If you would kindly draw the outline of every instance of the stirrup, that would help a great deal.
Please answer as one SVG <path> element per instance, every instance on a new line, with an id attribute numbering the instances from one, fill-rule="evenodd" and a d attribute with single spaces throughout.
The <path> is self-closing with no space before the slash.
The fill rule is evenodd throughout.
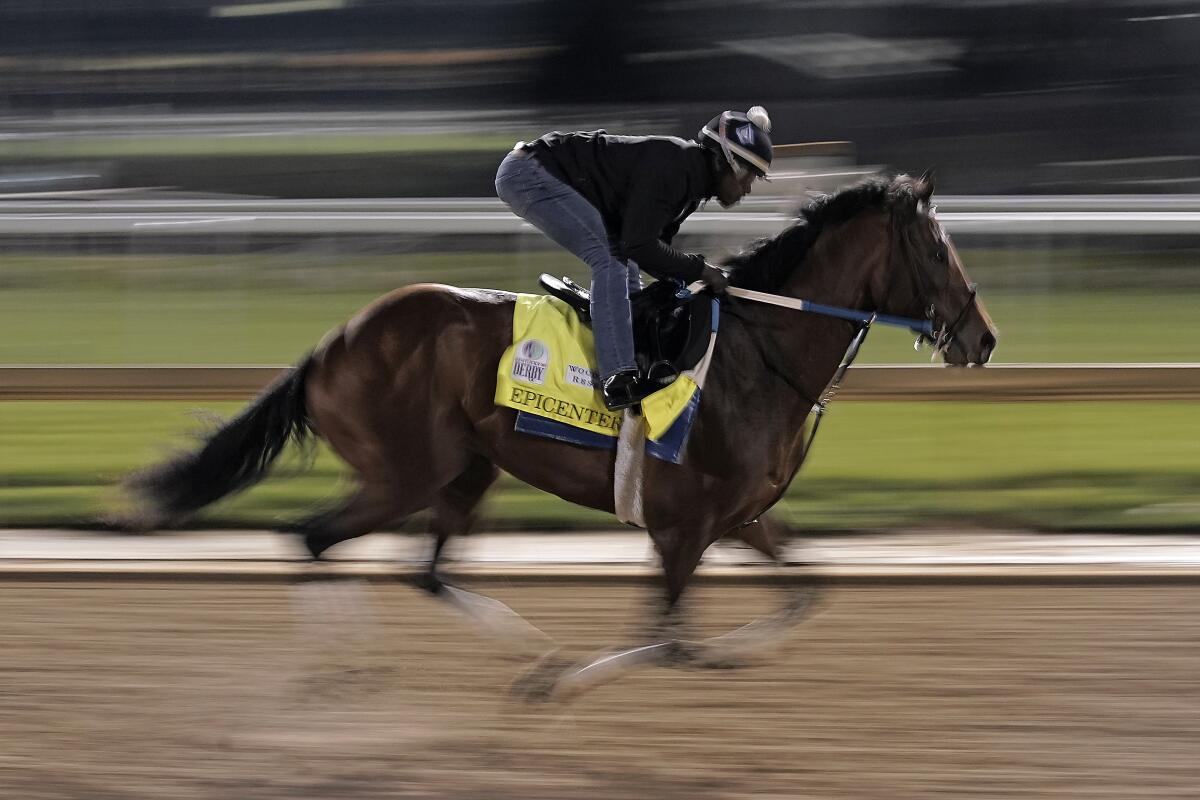
<path id="1" fill-rule="evenodd" d="M 606 407 L 611 411 L 618 411 L 638 405 L 646 397 L 661 388 L 661 384 L 644 379 L 637 370 L 627 370 L 616 373 L 605 380 L 602 384 L 601 395 Z"/>

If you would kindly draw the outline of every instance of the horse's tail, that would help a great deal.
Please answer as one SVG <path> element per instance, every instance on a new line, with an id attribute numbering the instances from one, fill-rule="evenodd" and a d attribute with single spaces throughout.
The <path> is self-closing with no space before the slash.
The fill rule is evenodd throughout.
<path id="1" fill-rule="evenodd" d="M 127 488 L 139 502 L 137 525 L 144 527 L 155 527 L 184 517 L 226 496 L 249 487 L 261 480 L 289 441 L 304 442 L 312 432 L 306 407 L 305 380 L 313 358 L 309 356 L 274 382 L 249 406 L 206 438 L 201 447 L 132 475 L 126 482 Z"/>

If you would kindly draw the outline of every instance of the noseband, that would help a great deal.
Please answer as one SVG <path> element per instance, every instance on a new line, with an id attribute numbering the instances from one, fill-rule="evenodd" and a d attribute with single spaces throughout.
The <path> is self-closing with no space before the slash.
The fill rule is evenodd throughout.
<path id="1" fill-rule="evenodd" d="M 969 287 L 969 295 L 967 301 L 951 323 L 942 325 L 939 329 L 937 325 L 936 311 L 932 303 L 926 310 L 926 316 L 930 321 L 933 328 L 932 334 L 919 334 L 915 342 L 914 349 L 919 350 L 922 344 L 927 342 L 931 345 L 934 356 L 944 353 L 953 341 L 960 325 L 965 317 L 967 312 L 976 302 L 977 284 L 971 283 Z"/>
<path id="2" fill-rule="evenodd" d="M 925 311 L 925 317 L 929 322 L 929 332 L 920 332 L 914 344 L 914 349 L 919 350 L 924 342 L 931 345 L 933 357 L 943 355 L 954 340 L 960 326 L 971 308 L 976 305 L 977 284 L 972 283 L 968 285 L 969 293 L 967 300 L 952 321 L 948 324 L 943 321 L 940 326 L 935 306 L 931 301 Z M 906 232 L 902 237 L 905 247 L 904 257 L 907 262 L 914 289 L 914 297 L 929 299 L 935 294 L 935 289 L 917 267 L 915 260 L 909 254 L 912 248 Z M 939 239 L 945 245 L 944 233 Z"/>

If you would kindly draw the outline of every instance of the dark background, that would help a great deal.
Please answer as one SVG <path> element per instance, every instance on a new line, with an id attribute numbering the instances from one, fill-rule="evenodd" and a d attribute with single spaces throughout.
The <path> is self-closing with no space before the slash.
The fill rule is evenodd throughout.
<path id="1" fill-rule="evenodd" d="M 709 2 L 705 0 L 576 2 L 457 0 L 397 2 L 350 0 L 325 10 L 236 16 L 243 1 L 155 0 L 8 0 L 0 6 L 0 125 L 5 119 L 103 112 L 156 114 L 421 111 L 431 123 L 446 115 L 455 130 L 484 132 L 497 121 L 538 130 L 560 124 L 691 136 L 705 120 L 726 107 L 768 106 L 780 141 L 851 140 L 861 162 L 914 170 L 937 165 L 944 190 L 962 193 L 1117 192 L 1192 192 L 1200 189 L 1196 134 L 1200 118 L 1200 2 L 1164 2 Z M 371 160 L 360 175 L 380 174 L 379 185 L 355 194 L 485 194 L 497 154 L 466 153 L 441 161 L 437 180 L 429 176 L 429 160 Z M 212 162 L 179 159 L 174 167 L 183 186 L 215 181 Z M 132 179 L 161 180 L 165 163 L 131 165 Z M 495 112 L 488 123 L 461 122 L 461 110 Z M 313 190 L 279 185 L 265 193 L 304 194 Z"/>

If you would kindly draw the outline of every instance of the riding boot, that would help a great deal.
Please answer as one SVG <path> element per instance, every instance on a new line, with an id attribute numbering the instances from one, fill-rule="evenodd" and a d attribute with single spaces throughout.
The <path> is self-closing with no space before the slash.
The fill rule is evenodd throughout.
<path id="1" fill-rule="evenodd" d="M 603 381 L 601 391 L 605 405 L 611 411 L 617 411 L 634 406 L 647 396 L 662 388 L 662 383 L 652 382 L 641 376 L 637 369 L 629 369 L 620 371 L 610 376 Z"/>

